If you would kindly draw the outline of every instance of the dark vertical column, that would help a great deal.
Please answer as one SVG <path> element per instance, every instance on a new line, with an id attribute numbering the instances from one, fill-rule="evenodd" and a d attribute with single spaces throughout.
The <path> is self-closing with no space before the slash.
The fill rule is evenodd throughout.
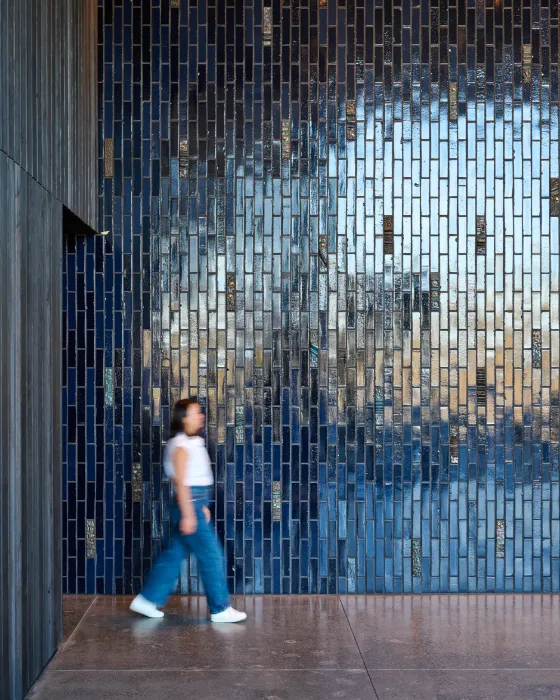
<path id="1" fill-rule="evenodd" d="M 0 227 L 0 237 L 5 253 L 2 257 L 0 326 L 2 370 L 2 444 L 0 510 L 2 586 L 0 600 L 0 618 L 2 622 L 2 670 L 0 691 L 2 698 L 19 699 L 24 695 L 56 650 L 62 626 L 61 541 L 61 377 L 62 204 L 4 154 L 0 152 L 0 174 L 4 214 Z"/>
<path id="2" fill-rule="evenodd" d="M 62 369 L 62 213 L 64 203 L 89 224 L 95 224 L 96 200 L 95 194 L 96 92 L 96 0 L 81 2 L 21 0 L 18 4 L 4 0 L 0 5 L 0 98 L 2 123 L 0 129 L 0 239 L 3 251 L 0 266 L 0 385 L 2 390 L 0 460 L 0 611 L 0 697 L 13 700 L 22 698 L 56 651 L 62 628 Z"/>

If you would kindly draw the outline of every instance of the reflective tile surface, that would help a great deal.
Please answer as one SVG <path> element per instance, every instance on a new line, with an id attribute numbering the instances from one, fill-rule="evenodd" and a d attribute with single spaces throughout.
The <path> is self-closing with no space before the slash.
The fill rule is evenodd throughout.
<path id="1" fill-rule="evenodd" d="M 334 698 L 400 700 L 540 700 L 560 698 L 560 636 L 556 633 L 559 601 L 554 596 L 509 596 L 339 597 L 296 596 L 241 598 L 235 602 L 246 609 L 250 617 L 244 626 L 219 626 L 209 623 L 205 603 L 197 598 L 174 598 L 169 602 L 164 620 L 143 619 L 128 613 L 129 598 L 93 597 L 91 606 L 29 696 L 34 700 L 69 700 L 79 697 L 95 700 L 118 698 L 178 698 L 252 700 L 320 700 Z M 65 604 L 70 614 L 76 605 L 68 598 Z"/>
<path id="2" fill-rule="evenodd" d="M 109 235 L 67 239 L 64 266 L 64 590 L 71 593 L 133 594 L 157 554 L 168 542 L 170 486 L 161 469 L 172 404 L 180 397 L 197 393 L 207 414 L 207 439 L 216 479 L 214 513 L 226 553 L 229 587 L 236 594 L 560 592 L 560 357 L 559 8 L 552 0 L 98 0 L 98 229 Z M 194 561 L 181 571 L 178 592 L 198 595 L 201 586 Z"/>

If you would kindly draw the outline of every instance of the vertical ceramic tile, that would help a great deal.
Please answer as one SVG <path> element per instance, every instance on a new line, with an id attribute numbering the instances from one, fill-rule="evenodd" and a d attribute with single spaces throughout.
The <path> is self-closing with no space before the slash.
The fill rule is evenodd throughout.
<path id="1" fill-rule="evenodd" d="M 422 6 L 329 0 L 307 3 L 132 0 L 122 6 L 108 1 L 99 38 L 99 227 L 111 232 L 104 241 L 77 241 L 67 252 L 66 307 L 72 326 L 65 332 L 66 350 L 76 361 L 66 371 L 65 513 L 68 551 L 74 552 L 70 586 L 128 593 L 138 589 L 155 554 L 168 542 L 172 490 L 161 464 L 173 403 L 182 396 L 198 394 L 206 412 L 208 445 L 216 476 L 216 524 L 226 550 L 229 585 L 239 593 L 560 591 L 559 314 L 558 20 L 544 2 L 518 12 L 510 3 L 442 6 L 431 14 Z M 184 593 L 200 591 L 197 568 L 186 563 L 177 589 Z"/>

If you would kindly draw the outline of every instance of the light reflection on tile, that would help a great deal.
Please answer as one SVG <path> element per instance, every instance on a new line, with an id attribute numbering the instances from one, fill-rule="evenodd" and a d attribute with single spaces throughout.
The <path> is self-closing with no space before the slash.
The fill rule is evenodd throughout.
<path id="1" fill-rule="evenodd" d="M 180 397 L 196 392 L 208 413 L 207 437 L 216 475 L 216 522 L 225 543 L 230 588 L 249 593 L 560 591 L 560 458 L 560 328 L 558 222 L 560 218 L 557 21 L 543 4 L 538 35 L 507 3 L 494 4 L 481 31 L 476 13 L 453 6 L 438 14 L 396 3 L 389 20 L 379 3 L 320 1 L 314 3 L 135 3 L 121 28 L 122 12 L 103 14 L 116 24 L 99 34 L 105 42 L 120 36 L 118 46 L 100 45 L 100 229 L 112 232 L 102 246 L 92 241 L 68 241 L 66 281 L 79 278 L 84 293 L 75 294 L 77 330 L 66 331 L 65 343 L 76 365 L 66 367 L 65 470 L 78 477 L 68 483 L 65 591 L 132 593 L 168 536 L 170 487 L 162 472 L 161 445 L 167 440 L 171 406 Z M 187 566 L 178 585 L 182 592 L 199 591 L 197 571 Z"/>

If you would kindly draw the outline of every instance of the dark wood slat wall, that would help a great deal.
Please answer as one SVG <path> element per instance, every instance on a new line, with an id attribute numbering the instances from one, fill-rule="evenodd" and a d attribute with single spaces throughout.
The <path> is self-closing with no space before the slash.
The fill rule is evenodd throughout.
<path id="1" fill-rule="evenodd" d="M 21 700 L 57 649 L 62 624 L 61 521 L 62 481 L 61 427 L 62 423 L 62 260 L 63 204 L 95 230 L 97 218 L 97 0 L 0 0 L 0 251 L 0 429 L 0 699 Z"/>
<path id="2" fill-rule="evenodd" d="M 43 2 L 32 0 L 0 0 L 0 66 L 1 70 L 0 85 L 0 148 L 52 194 L 95 230 L 97 226 L 97 151 L 95 146 L 97 137 L 97 3 L 93 0 L 50 0 Z"/>
<path id="3" fill-rule="evenodd" d="M 61 338 L 62 204 L 0 151 L 1 208 L 6 215 L 0 218 L 1 269 L 0 274 L 0 361 L 1 421 L 2 429 L 0 512 L 1 567 L 0 600 L 2 671 L 0 681 L 0 698 L 18 700 L 25 694 L 56 650 L 61 631 L 61 450 Z"/>

